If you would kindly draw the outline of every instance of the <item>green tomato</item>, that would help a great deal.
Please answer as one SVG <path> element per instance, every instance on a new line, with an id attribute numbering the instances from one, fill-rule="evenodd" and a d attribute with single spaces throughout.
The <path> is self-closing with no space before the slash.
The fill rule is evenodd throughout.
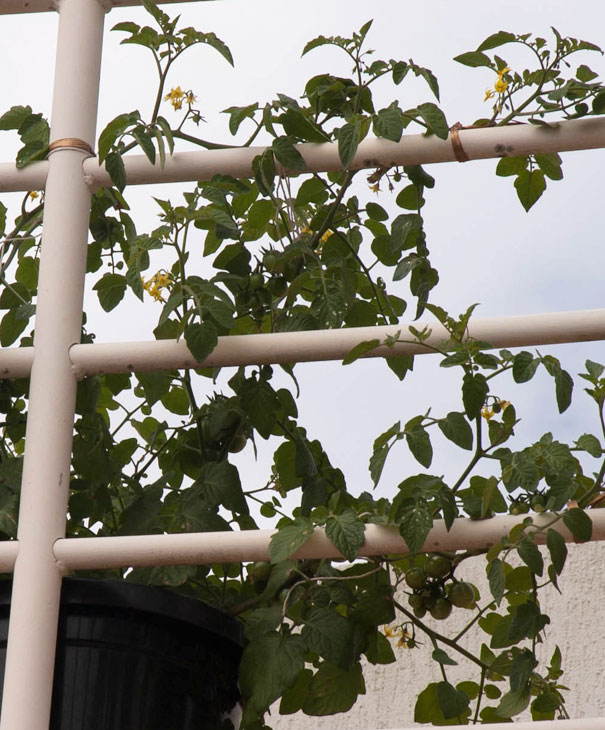
<path id="1" fill-rule="evenodd" d="M 425 616 L 427 611 L 425 607 L 421 606 L 413 609 L 413 612 L 416 617 L 420 619 L 424 617 Z"/>
<path id="2" fill-rule="evenodd" d="M 276 265 L 278 258 L 277 252 L 270 251 L 265 253 L 263 257 L 263 265 L 265 269 L 269 272 L 273 271 Z"/>
<path id="3" fill-rule="evenodd" d="M 228 451 L 231 453 L 238 453 L 244 449 L 246 445 L 247 441 L 245 434 L 241 431 L 237 431 L 234 435 L 229 444 Z"/>
<path id="4" fill-rule="evenodd" d="M 422 596 L 419 594 L 415 593 L 409 596 L 408 601 L 409 605 L 414 609 L 421 607 L 423 607 L 424 603 Z"/>
<path id="5" fill-rule="evenodd" d="M 452 584 L 448 593 L 448 598 L 454 606 L 462 608 L 472 608 L 475 604 L 475 595 L 473 587 L 468 583 L 461 581 Z"/>
<path id="6" fill-rule="evenodd" d="M 426 574 L 430 577 L 436 579 L 444 578 L 451 570 L 452 564 L 450 560 L 440 555 L 431 555 L 428 559 L 424 567 Z"/>
<path id="7" fill-rule="evenodd" d="M 288 284 L 286 278 L 282 276 L 273 276 L 269 281 L 269 290 L 274 297 L 283 297 L 287 292 L 288 288 Z"/>
<path id="8" fill-rule="evenodd" d="M 255 272 L 250 276 L 249 285 L 251 290 L 255 291 L 262 288 L 264 284 L 264 279 L 263 275 L 259 272 Z"/>
<path id="9" fill-rule="evenodd" d="M 408 570 L 405 575 L 405 581 L 409 587 L 415 590 L 423 588 L 426 584 L 426 577 L 424 572 L 421 568 L 417 567 L 413 567 Z"/>
<path id="10" fill-rule="evenodd" d="M 443 620 L 449 617 L 452 611 L 452 603 L 448 599 L 444 598 L 437 598 L 430 610 L 431 616 L 435 619 L 439 620 Z"/>

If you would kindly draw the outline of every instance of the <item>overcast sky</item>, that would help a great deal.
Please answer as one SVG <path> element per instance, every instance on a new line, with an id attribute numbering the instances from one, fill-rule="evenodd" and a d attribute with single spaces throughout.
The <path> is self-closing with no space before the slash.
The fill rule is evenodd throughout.
<path id="1" fill-rule="evenodd" d="M 229 141 L 224 107 L 269 101 L 279 91 L 296 97 L 310 76 L 325 71 L 346 75 L 349 61 L 335 48 L 324 48 L 300 58 L 303 45 L 318 34 L 349 34 L 373 16 L 369 42 L 377 58 L 411 59 L 436 73 L 442 90 L 441 103 L 449 122 L 469 123 L 490 112 L 483 100 L 485 88 L 493 84 L 493 72 L 467 68 L 453 62 L 452 56 L 474 49 L 486 36 L 498 30 L 548 35 L 552 24 L 562 33 L 605 45 L 605 3 L 593 0 L 575 6 L 567 1 L 487 3 L 483 0 L 453 3 L 448 0 L 419 3 L 390 0 L 375 0 L 370 4 L 356 0 L 225 0 L 164 6 L 169 14 L 181 13 L 184 22 L 205 31 L 215 31 L 233 50 L 235 70 L 208 47 L 197 48 L 175 65 L 169 84 L 193 90 L 207 122 L 202 132 L 205 137 Z M 527 215 L 515 197 L 511 179 L 495 178 L 495 161 L 441 164 L 428 168 L 438 181 L 424 208 L 429 247 L 442 279 L 432 299 L 456 314 L 475 302 L 481 302 L 477 317 L 603 307 L 604 248 L 603 244 L 601 172 L 605 155 L 601 150 L 564 154 L 564 182 L 550 184 L 546 194 Z M 303 393 L 299 406 L 311 435 L 320 437 L 336 465 L 344 469 L 353 492 L 370 487 L 367 465 L 372 439 L 398 419 L 405 421 L 434 403 L 436 415 L 460 408 L 458 393 L 453 389 L 451 373 L 440 371 L 433 357 L 418 357 L 414 377 L 400 384 L 381 361 L 373 360 L 343 368 L 339 363 L 306 365 L 298 367 Z M 50 112 L 57 16 L 51 14 L 1 16 L 2 112 L 14 104 L 31 104 L 35 111 Z M 130 18 L 148 24 L 148 17 L 139 7 L 114 10 L 108 14 L 98 131 L 116 114 L 136 108 L 149 115 L 155 91 L 151 53 L 139 47 L 118 45 L 124 34 L 108 32 L 111 25 Z M 147 300 L 144 306 L 132 302 L 129 315 L 92 317 L 99 341 L 149 339 L 157 309 Z M 538 421 L 555 414 L 551 382 L 540 379 L 536 387 L 522 387 L 519 402 L 528 407 L 522 432 L 535 433 Z M 596 426 L 579 393 L 568 417 L 541 427 L 571 439 Z M 156 186 L 129 191 L 128 196 L 138 212 L 141 231 L 156 225 L 149 195 L 176 199 L 178 187 Z M 381 86 L 377 106 L 385 106 L 397 97 L 404 108 L 431 99 L 428 89 L 416 82 L 393 88 Z M 605 361 L 603 342 L 551 348 L 575 374 L 585 358 Z M 419 468 L 401 448 L 381 489 L 390 494 L 399 480 Z M 266 457 L 254 467 L 247 449 L 241 457 L 249 487 L 263 477 Z M 12 160 L 17 142 L 7 133 L 0 133 L 0 157 Z M 593 52 L 577 59 L 603 74 L 603 57 Z M 502 53 L 513 69 L 523 68 L 524 55 Z M 499 395 L 513 400 L 517 389 L 507 384 Z M 374 199 L 389 208 L 386 192 Z M 162 112 L 170 119 L 173 112 L 167 103 Z M 431 471 L 445 471 L 445 462 Z M 438 386 L 439 398 L 430 394 Z"/>

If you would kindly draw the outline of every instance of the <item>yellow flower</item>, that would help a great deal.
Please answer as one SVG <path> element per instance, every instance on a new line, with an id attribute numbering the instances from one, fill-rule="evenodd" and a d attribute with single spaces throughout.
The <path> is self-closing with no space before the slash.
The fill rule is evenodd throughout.
<path id="1" fill-rule="evenodd" d="M 179 86 L 172 88 L 168 94 L 164 97 L 164 101 L 170 101 L 170 102 L 175 110 L 180 110 L 182 107 L 183 99 L 187 96 L 185 92 L 181 89 L 180 84 Z"/>
<path id="2" fill-rule="evenodd" d="M 307 227 L 303 227 L 301 231 L 301 235 L 312 235 L 313 233 L 313 231 Z"/>
<path id="3" fill-rule="evenodd" d="M 378 193 L 380 189 L 379 183 L 376 183 L 372 185 L 371 184 L 370 188 L 373 192 Z"/>
<path id="4" fill-rule="evenodd" d="M 486 101 L 493 97 L 495 94 L 493 89 L 486 89 L 485 94 L 484 101 Z"/>
<path id="5" fill-rule="evenodd" d="M 481 410 L 481 416 L 487 421 L 488 421 L 494 416 L 494 412 L 489 408 L 485 405 Z"/>
<path id="6" fill-rule="evenodd" d="M 328 240 L 333 234 L 333 232 L 329 230 L 327 230 L 321 237 L 320 239 L 321 243 L 326 243 Z"/>
<path id="7" fill-rule="evenodd" d="M 499 400 L 499 404 L 502 410 L 506 409 L 510 404 L 510 402 L 508 401 Z"/>
<path id="8" fill-rule="evenodd" d="M 401 636 L 402 632 L 401 628 L 395 628 L 384 625 L 383 630 L 384 635 L 388 638 L 397 638 Z"/>
<path id="9" fill-rule="evenodd" d="M 172 279 L 168 273 L 160 271 L 155 274 L 147 281 L 141 276 L 141 279 L 144 290 L 156 301 L 165 301 L 162 295 L 162 289 L 166 288 L 172 284 Z"/>
<path id="10" fill-rule="evenodd" d="M 197 97 L 193 94 L 194 93 L 190 91 L 186 93 L 185 98 L 187 102 L 190 107 L 197 99 Z"/>
<path id="11" fill-rule="evenodd" d="M 28 194 L 29 198 L 32 200 L 34 200 L 38 198 L 40 194 L 39 193 L 38 191 L 30 191 Z"/>
<path id="12" fill-rule="evenodd" d="M 503 79 L 501 75 L 499 75 L 498 79 L 495 83 L 494 85 L 494 89 L 499 93 L 504 93 L 509 85 L 508 82 Z"/>
<path id="13" fill-rule="evenodd" d="M 502 69 L 498 71 L 497 72 L 498 76 L 502 77 L 504 75 L 509 72 L 510 72 L 510 68 L 507 66 Z"/>

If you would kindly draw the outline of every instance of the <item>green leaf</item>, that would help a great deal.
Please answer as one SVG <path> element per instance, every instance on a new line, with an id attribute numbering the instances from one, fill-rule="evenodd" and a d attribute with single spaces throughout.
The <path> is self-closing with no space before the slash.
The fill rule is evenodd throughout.
<path id="1" fill-rule="evenodd" d="M 444 650 L 440 648 L 436 648 L 432 653 L 432 659 L 442 665 L 450 666 L 454 666 L 458 664 L 455 660 L 451 659 Z"/>
<path id="2" fill-rule="evenodd" d="M 385 358 L 388 367 L 396 374 L 400 381 L 404 379 L 405 375 L 413 370 L 414 360 L 414 355 L 400 355 L 398 356 L 393 356 Z"/>
<path id="3" fill-rule="evenodd" d="M 360 664 L 356 662 L 349 670 L 344 670 L 328 662 L 323 662 L 310 682 L 308 695 L 302 707 L 304 713 L 311 716 L 323 716 L 348 711 L 354 704 L 359 694 L 365 694 L 365 687 L 362 670 Z"/>
<path id="4" fill-rule="evenodd" d="M 108 312 L 114 309 L 123 298 L 127 287 L 127 283 L 125 277 L 121 275 L 109 273 L 104 275 L 92 288 L 97 291 L 100 304 L 104 311 Z"/>
<path id="5" fill-rule="evenodd" d="M 284 691 L 293 685 L 304 668 L 305 643 L 299 635 L 283 636 L 276 632 L 272 632 L 248 643 L 243 654 L 239 670 L 239 682 L 242 693 L 252 704 L 258 713 L 262 713 L 271 704 L 281 696 Z"/>
<path id="6" fill-rule="evenodd" d="M 27 119 L 32 115 L 32 108 L 29 106 L 14 106 L 12 107 L 0 117 L 0 130 L 18 130 L 25 121 Z"/>
<path id="7" fill-rule="evenodd" d="M 546 534 L 546 543 L 550 556 L 552 564 L 557 574 L 560 575 L 563 569 L 568 553 L 564 537 L 557 531 L 549 527 Z"/>
<path id="8" fill-rule="evenodd" d="M 563 522 L 577 540 L 582 542 L 590 540 L 592 535 L 592 522 L 589 516 L 584 510 L 577 508 L 572 508 L 565 512 L 563 516 Z"/>
<path id="9" fill-rule="evenodd" d="M 142 127 L 137 127 L 131 131 L 131 134 L 141 148 L 148 159 L 153 166 L 155 164 L 156 156 L 155 148 L 150 134 Z"/>
<path id="10" fill-rule="evenodd" d="M 515 355 L 513 362 L 512 374 L 515 382 L 520 383 L 527 382 L 533 377 L 540 362 L 538 358 L 535 358 L 529 351 L 523 351 Z"/>
<path id="11" fill-rule="evenodd" d="M 516 179 L 514 184 L 518 197 L 526 212 L 534 205 L 541 196 L 546 188 L 544 173 L 540 170 L 535 169 L 531 171 L 527 170 L 522 171 Z"/>
<path id="12" fill-rule="evenodd" d="M 293 714 L 300 711 L 308 695 L 310 685 L 313 673 L 310 669 L 304 669 L 299 675 L 297 680 L 293 686 L 284 692 L 281 699 L 279 709 L 280 715 Z"/>
<path id="13" fill-rule="evenodd" d="M 399 532 L 406 543 L 411 553 L 419 553 L 433 525 L 433 516 L 430 508 L 425 500 L 406 500 L 402 506 L 399 528 Z"/>
<path id="14" fill-rule="evenodd" d="M 433 103 L 429 102 L 418 105 L 417 110 L 428 126 L 430 132 L 434 133 L 438 137 L 442 139 L 447 139 L 449 134 L 449 127 L 445 115 L 439 107 Z"/>
<path id="15" fill-rule="evenodd" d="M 433 452 L 428 432 L 420 425 L 414 425 L 409 431 L 406 427 L 405 434 L 408 447 L 415 458 L 421 465 L 428 468 L 432 462 Z"/>
<path id="16" fill-rule="evenodd" d="M 535 574 L 541 576 L 543 575 L 544 565 L 543 559 L 539 549 L 534 542 L 528 539 L 524 539 L 517 547 L 517 551 L 522 560 L 530 569 Z"/>
<path id="17" fill-rule="evenodd" d="M 446 418 L 438 421 L 438 425 L 444 436 L 457 445 L 466 450 L 471 450 L 473 443 L 473 433 L 470 425 L 462 413 L 455 412 L 449 412 Z"/>
<path id="18" fill-rule="evenodd" d="M 22 169 L 33 162 L 42 160 L 46 157 L 47 143 L 40 141 L 35 141 L 27 144 L 18 151 L 16 162 L 17 168 Z"/>
<path id="19" fill-rule="evenodd" d="M 556 398 L 559 412 L 562 413 L 570 406 L 572 399 L 572 395 L 574 384 L 573 380 L 567 371 L 561 369 L 557 369 L 554 376 L 555 382 L 555 386 Z"/>
<path id="20" fill-rule="evenodd" d="M 454 61 L 470 67 L 482 67 L 480 66 L 492 67 L 492 62 L 488 56 L 478 50 L 473 52 L 467 52 L 454 57 Z"/>
<path id="21" fill-rule="evenodd" d="M 489 390 L 488 384 L 484 375 L 477 373 L 472 374 L 466 373 L 463 378 L 462 395 L 463 402 L 466 414 L 470 420 L 479 416 Z"/>
<path id="22" fill-rule="evenodd" d="M 491 593 L 497 603 L 499 604 L 504 594 L 505 586 L 505 580 L 504 563 L 498 557 L 490 562 L 487 572 L 488 572 L 488 580 Z"/>
<path id="23" fill-rule="evenodd" d="M 117 139 L 126 129 L 140 120 L 140 112 L 137 110 L 130 113 L 125 113 L 118 116 L 111 121 L 100 134 L 98 141 L 98 151 L 99 163 L 103 163 Z"/>
<path id="24" fill-rule="evenodd" d="M 352 561 L 358 557 L 359 551 L 363 545 L 365 540 L 365 528 L 364 523 L 360 520 L 352 509 L 348 509 L 340 514 L 330 516 L 326 523 L 326 534 L 331 541 L 347 560 Z"/>
<path id="25" fill-rule="evenodd" d="M 344 357 L 342 364 L 346 365 L 350 364 L 367 353 L 377 348 L 381 344 L 381 340 L 375 339 L 376 340 L 365 341 L 360 343 L 352 348 L 350 352 Z"/>
<path id="26" fill-rule="evenodd" d="M 481 51 L 493 49 L 502 45 L 517 41 L 516 37 L 513 33 L 502 31 L 500 31 L 491 35 L 487 38 L 478 46 L 477 51 L 481 52 Z"/>
<path id="27" fill-rule="evenodd" d="M 595 458 L 599 458 L 603 452 L 600 442 L 594 435 L 588 434 L 584 434 L 578 438 L 575 443 L 577 447 L 588 453 Z"/>
<path id="28" fill-rule="evenodd" d="M 28 321 L 17 317 L 16 310 L 9 310 L 4 316 L 0 324 L 0 345 L 3 347 L 7 347 L 14 343 L 28 325 Z"/>
<path id="29" fill-rule="evenodd" d="M 510 691 L 503 696 L 496 710 L 498 716 L 505 718 L 510 718 L 524 711 L 527 707 L 531 698 L 531 695 L 529 689 L 524 688 L 514 691 Z"/>
<path id="30" fill-rule="evenodd" d="M 121 155 L 117 152 L 113 152 L 108 154 L 105 160 L 105 167 L 113 183 L 121 193 L 123 191 L 126 185 L 126 173 L 124 163 Z"/>
<path id="31" fill-rule="evenodd" d="M 438 706 L 446 719 L 458 718 L 463 716 L 469 705 L 469 698 L 462 692 L 458 690 L 452 685 L 445 681 L 437 683 L 436 690 Z"/>
<path id="32" fill-rule="evenodd" d="M 561 180 L 563 177 L 563 173 L 561 168 L 562 162 L 561 157 L 556 153 L 551 154 L 535 155 L 535 159 L 539 167 L 546 176 L 547 177 L 553 180 Z"/>
<path id="33" fill-rule="evenodd" d="M 527 156 L 517 156 L 515 157 L 505 157 L 501 158 L 496 167 L 496 175 L 501 176 L 506 176 L 519 175 L 527 168 L 528 158 Z"/>
<path id="34" fill-rule="evenodd" d="M 238 470 L 233 464 L 223 461 L 221 462 L 208 462 L 203 465 L 199 478 L 194 482 L 193 487 L 197 486 L 204 497 L 216 505 L 222 505 L 228 510 L 241 514 L 249 514 L 248 504 L 243 492 Z"/>
<path id="35" fill-rule="evenodd" d="M 302 156 L 288 137 L 279 137 L 274 139 L 271 148 L 278 162 L 287 169 L 297 171 L 302 171 L 306 170 L 306 164 Z"/>
<path id="36" fill-rule="evenodd" d="M 313 523 L 308 519 L 303 517 L 299 517 L 285 525 L 279 527 L 278 531 L 273 534 L 271 538 L 269 549 L 270 558 L 272 563 L 278 563 L 288 558 L 306 542 L 313 533 Z"/>
<path id="37" fill-rule="evenodd" d="M 199 362 L 203 361 L 215 348 L 218 343 L 218 334 L 215 325 L 211 322 L 208 321 L 200 323 L 191 323 L 186 326 L 184 332 L 184 337 L 188 348 L 195 359 Z"/>
<path id="38" fill-rule="evenodd" d="M 324 132 L 321 128 L 301 111 L 297 109 L 288 109 L 280 120 L 285 132 L 289 136 L 295 137 L 303 141 L 318 143 L 322 143 L 330 140 L 329 135 Z"/>
<path id="39" fill-rule="evenodd" d="M 389 107 L 381 110 L 374 116 L 373 125 L 374 134 L 378 137 L 390 140 L 396 142 L 400 142 L 404 127 L 404 120 L 403 113 L 396 103 Z"/>
<path id="40" fill-rule="evenodd" d="M 534 638 L 550 621 L 549 617 L 541 614 L 538 606 L 532 601 L 528 601 L 515 608 L 507 633 L 507 637 L 511 643 L 516 643 L 525 638 Z"/>
<path id="41" fill-rule="evenodd" d="M 309 649 L 328 661 L 342 669 L 348 669 L 354 661 L 353 624 L 334 609 L 334 608 L 314 608 L 305 620 L 301 635 Z"/>
<path id="42" fill-rule="evenodd" d="M 338 151 L 341 162 L 344 168 L 347 168 L 354 159 L 360 140 L 360 128 L 358 123 L 348 123 L 339 129 L 338 134 Z"/>

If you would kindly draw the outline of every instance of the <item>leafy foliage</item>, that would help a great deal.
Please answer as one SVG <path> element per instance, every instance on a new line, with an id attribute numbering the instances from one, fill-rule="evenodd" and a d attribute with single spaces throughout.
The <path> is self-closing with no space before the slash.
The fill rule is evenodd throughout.
<path id="1" fill-rule="evenodd" d="M 422 210 L 435 181 L 420 165 L 375 169 L 359 193 L 358 146 L 370 134 L 397 143 L 410 128 L 447 140 L 450 127 L 439 105 L 439 84 L 431 71 L 411 61 L 375 59 L 365 45 L 371 21 L 348 37 L 320 36 L 307 43 L 302 55 L 335 45 L 354 65 L 350 78 L 324 73 L 309 79 L 299 100 L 279 93 L 273 101 L 226 108 L 230 134 L 251 127 L 247 147 L 261 134 L 267 146 L 254 160 L 249 180 L 222 174 L 198 184 L 178 201 L 156 199 L 161 223 L 148 234 L 138 231 L 126 200 L 125 153 L 139 146 L 151 164 L 162 165 L 182 138 L 209 150 L 223 146 L 200 138 L 196 128 L 202 118 L 192 91 L 164 88 L 172 63 L 192 45 L 209 45 L 232 65 L 230 49 L 215 35 L 181 27 L 150 0 L 142 0 L 153 27 L 124 21 L 113 29 L 128 34 L 123 43 L 149 48 L 158 69 L 158 88 L 151 114 L 134 111 L 116 116 L 99 135 L 98 154 L 113 183 L 93 194 L 87 264 L 101 308 L 108 312 L 123 306 L 130 293 L 158 308 L 157 339 L 183 339 L 196 362 L 197 371 L 107 374 L 84 378 L 78 386 L 67 534 L 74 536 L 244 530 L 257 529 L 259 516 L 277 519 L 267 562 L 126 569 L 105 574 L 132 581 L 163 585 L 200 598 L 243 619 L 248 640 L 240 670 L 245 728 L 261 728 L 269 706 L 281 698 L 280 710 L 317 716 L 347 711 L 365 690 L 361 660 L 380 665 L 396 660 L 390 640 L 414 650 L 425 633 L 444 680 L 427 685 L 415 702 L 415 720 L 439 725 L 505 721 L 529 707 L 535 720 L 565 715 L 560 651 L 556 650 L 547 668 L 539 664 L 535 648 L 550 621 L 540 606 L 538 582 L 556 584 L 567 559 L 566 530 L 579 542 L 591 539 L 591 511 L 604 496 L 605 366 L 589 360 L 582 376 L 597 413 L 600 436 L 585 432 L 568 445 L 545 433 L 535 443 L 519 447 L 514 438 L 519 418 L 510 398 L 542 368 L 553 379 L 556 404 L 562 414 L 571 404 L 574 380 L 555 357 L 539 353 L 499 351 L 467 336 L 474 305 L 457 318 L 429 300 L 439 276 L 431 264 Z M 300 423 L 293 393 L 277 384 L 272 366 L 239 367 L 227 382 L 228 391 L 200 399 L 220 373 L 205 362 L 222 336 L 397 324 L 410 304 L 417 318 L 427 311 L 446 329 L 449 339 L 433 350 L 443 366 L 459 373 L 459 402 L 451 411 L 434 404 L 418 415 L 406 414 L 374 440 L 368 474 L 375 490 L 394 452 L 406 467 L 391 499 L 366 492 L 354 496 L 322 445 Z M 465 66 L 490 68 L 497 76 L 492 117 L 476 124 L 504 124 L 521 119 L 548 125 L 552 116 L 570 118 L 605 112 L 605 91 L 585 64 L 565 79 L 569 56 L 597 47 L 555 34 L 553 49 L 541 38 L 499 31 L 456 60 Z M 38 235 L 44 202 L 29 194 L 11 231 L 6 231 L 6 208 L 0 207 L 3 232 L 0 345 L 32 346 L 31 322 L 37 297 Z M 26 381 L 0 380 L 0 538 L 15 538 L 28 392 Z M 421 552 L 432 527 L 441 523 L 449 530 L 457 517 L 484 519 L 507 512 L 520 520 L 498 544 L 484 550 L 489 596 L 463 580 L 464 561 L 481 551 L 426 555 Z M 513 179 L 522 206 L 529 211 L 552 181 L 563 178 L 558 154 L 501 158 L 495 174 Z M 23 143 L 16 162 L 21 167 L 46 156 L 49 124 L 28 106 L 11 108 L 0 119 L 0 130 L 16 131 Z M 401 381 L 413 370 L 413 358 L 397 351 L 402 341 L 428 348 L 429 329 L 400 328 L 395 336 L 359 341 L 344 361 L 347 365 L 383 346 L 391 351 L 386 363 Z M 271 476 L 265 486 L 250 488 L 230 457 L 260 440 L 277 440 Z M 376 109 L 372 85 L 385 76 L 397 86 L 413 75 L 424 82 L 429 99 L 405 110 L 398 102 Z M 397 531 L 407 546 L 406 555 L 361 557 L 368 523 Z M 308 175 L 299 142 L 336 142 L 342 171 Z M 296 553 L 320 527 L 343 559 L 296 560 Z M 511 71 L 494 50 L 513 43 L 526 47 L 538 64 L 537 70 Z M 425 614 L 445 623 L 453 610 L 470 612 L 466 628 L 451 638 L 424 623 Z M 464 451 L 469 460 L 460 474 L 443 474 L 439 457 L 446 447 Z M 466 660 L 478 676 L 455 685 L 447 679 L 448 667 Z M 486 640 L 477 656 L 464 646 L 465 629 L 478 624 Z M 184 114 L 175 128 L 159 113 L 163 100 Z M 393 218 L 373 194 L 388 191 L 401 212 Z M 82 342 L 93 341 L 83 321 Z"/>

